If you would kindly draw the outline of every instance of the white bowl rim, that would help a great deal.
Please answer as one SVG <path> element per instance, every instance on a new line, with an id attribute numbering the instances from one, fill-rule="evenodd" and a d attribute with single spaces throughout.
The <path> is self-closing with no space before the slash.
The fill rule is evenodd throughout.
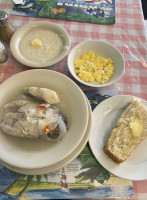
<path id="1" fill-rule="evenodd" d="M 38 21 L 36 22 L 32 22 L 25 24 L 16 30 L 12 36 L 11 40 L 10 41 L 10 49 L 13 56 L 18 62 L 26 66 L 32 67 L 35 68 L 39 68 L 48 67 L 53 65 L 57 63 L 63 59 L 68 53 L 70 49 L 71 44 L 70 37 L 68 33 L 61 25 L 51 22 L 42 21 Z M 53 26 L 58 29 L 60 29 L 63 33 L 64 31 L 65 38 L 66 36 L 66 41 L 67 43 L 64 49 L 65 52 L 64 53 L 62 56 L 58 55 L 58 56 L 51 60 L 49 60 L 45 62 L 37 62 L 25 59 L 21 53 L 20 52 L 18 47 L 19 43 L 18 44 L 17 46 L 16 42 L 17 40 L 19 35 L 20 35 L 22 31 L 28 28 L 29 30 L 26 31 L 26 32 L 33 28 L 31 27 L 36 25 L 37 26 L 49 26 L 47 27 Z"/>
<path id="2" fill-rule="evenodd" d="M 69 53 L 67 62 L 68 64 L 68 68 L 72 76 L 78 81 L 84 85 L 92 87 L 97 87 L 95 88 L 101 87 L 105 87 L 113 84 L 119 80 L 122 76 L 124 74 L 125 68 L 125 61 L 123 56 L 122 55 L 122 54 L 115 46 L 108 42 L 100 40 L 86 40 L 88 41 L 83 41 L 74 46 Z M 112 82 L 110 85 L 109 81 L 103 84 L 91 84 L 83 81 L 79 78 L 78 77 L 76 74 L 72 73 L 70 66 L 69 68 L 70 64 L 69 63 L 70 57 L 73 51 L 75 51 L 75 49 L 76 49 L 80 46 L 86 43 L 90 43 L 88 42 L 97 42 L 106 44 L 110 46 L 116 50 L 120 55 L 121 59 L 122 57 L 123 64 L 123 68 L 122 72 L 118 78 L 113 81 Z"/>

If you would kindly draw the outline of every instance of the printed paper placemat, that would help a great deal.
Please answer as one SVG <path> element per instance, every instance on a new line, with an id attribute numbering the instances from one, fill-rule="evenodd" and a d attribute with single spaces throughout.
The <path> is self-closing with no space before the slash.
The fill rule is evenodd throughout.
<path id="1" fill-rule="evenodd" d="M 115 23 L 115 0 L 24 0 L 20 1 L 16 0 L 13 0 L 15 4 L 15 5 L 11 13 L 11 14 L 16 15 L 26 16 L 33 17 L 52 18 L 53 19 L 61 19 L 73 21 L 82 22 L 101 24 L 105 24 L 109 25 Z"/>

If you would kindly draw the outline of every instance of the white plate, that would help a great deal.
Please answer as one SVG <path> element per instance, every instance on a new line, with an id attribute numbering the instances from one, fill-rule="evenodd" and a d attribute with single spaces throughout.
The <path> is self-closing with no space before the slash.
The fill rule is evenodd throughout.
<path id="1" fill-rule="evenodd" d="M 57 92 L 58 95 L 61 102 L 59 105 L 61 111 L 67 119 L 68 125 L 68 134 L 61 141 L 56 143 L 52 143 L 47 141 L 23 139 L 15 137 L 2 133 L 0 133 L 0 160 L 5 163 L 14 167 L 29 169 L 34 169 L 46 167 L 55 164 L 60 161 L 67 157 L 79 144 L 83 138 L 87 127 L 89 115 L 87 103 L 85 99 L 85 96 L 81 89 L 70 79 L 64 75 L 60 73 L 54 71 L 37 69 L 38 70 L 30 70 L 23 72 L 17 74 L 8 79 L 2 84 L 0 86 L 1 95 L 0 98 L 0 106 L 12 100 L 16 99 L 16 97 L 25 86 L 36 86 L 49 88 Z"/>
<path id="2" fill-rule="evenodd" d="M 132 154 L 126 161 L 121 164 L 116 164 L 105 154 L 103 150 L 107 139 L 114 125 L 125 108 L 135 99 L 139 99 L 139 98 L 131 96 L 127 96 L 119 95 L 121 96 L 117 96 L 109 98 L 105 100 L 96 107 L 93 112 L 93 124 L 91 134 L 89 141 L 90 146 L 93 153 L 95 157 L 101 165 L 109 171 L 117 176 L 127 179 L 134 180 L 143 180 L 147 179 L 147 139 L 144 140 L 135 150 Z M 147 102 L 144 100 L 140 99 L 141 102 L 146 106 L 147 106 Z"/>
<path id="3" fill-rule="evenodd" d="M 70 48 L 70 38 L 66 30 L 59 25 L 55 23 L 42 21 L 37 21 L 39 22 L 34 22 L 28 23 L 16 30 L 11 39 L 10 44 L 10 49 L 12 53 L 12 54 L 17 61 L 25 65 L 30 67 L 41 68 L 50 66 L 57 63 L 58 62 L 64 58 L 67 54 Z M 24 36 L 32 31 L 34 30 L 38 31 L 39 30 L 45 30 L 51 31 L 58 35 L 61 39 L 63 44 L 63 46 L 58 56 L 50 60 L 42 62 L 37 62 L 29 60 L 26 59 L 21 53 L 19 49 L 19 45 L 21 40 Z"/>
<path id="4" fill-rule="evenodd" d="M 34 175 L 45 174 L 50 173 L 54 171 L 56 171 L 60 169 L 75 159 L 81 152 L 85 146 L 89 138 L 91 132 L 92 120 L 92 114 L 90 105 L 88 99 L 87 101 L 89 112 L 89 118 L 87 128 L 83 138 L 77 147 L 77 148 L 72 151 L 67 157 L 60 161 L 55 164 L 49 166 L 44 168 L 34 169 L 25 169 L 14 167 L 5 163 L 1 163 L 9 169 L 16 172 L 21 174 Z"/>

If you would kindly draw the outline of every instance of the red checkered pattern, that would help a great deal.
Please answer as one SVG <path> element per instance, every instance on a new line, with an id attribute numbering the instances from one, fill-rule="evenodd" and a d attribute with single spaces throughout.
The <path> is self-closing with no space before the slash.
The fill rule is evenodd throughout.
<path id="1" fill-rule="evenodd" d="M 82 41 L 94 39 L 98 39 L 106 41 L 110 43 L 120 50 L 124 57 L 125 61 L 125 72 L 121 79 L 114 84 L 104 89 L 113 89 L 118 90 L 119 94 L 133 95 L 147 100 L 147 41 L 146 37 L 140 0 L 116 0 L 116 23 L 113 25 L 103 25 L 84 23 L 74 22 L 63 20 L 56 19 L 34 18 L 9 15 L 9 18 L 11 22 L 16 29 L 25 24 L 29 22 L 40 21 L 49 21 L 54 22 L 59 24 L 66 29 L 70 36 L 71 40 L 71 48 L 75 45 Z M 9 58 L 7 62 L 0 65 L 0 81 L 2 82 L 6 79 L 12 75 L 20 72 L 26 70 L 30 70 L 30 68 L 22 65 L 15 60 L 9 51 Z M 135 196 L 130 198 L 128 199 L 147 199 L 147 181 L 133 181 Z M 55 70 L 64 74 L 68 76 L 73 79 L 70 74 L 68 70 L 67 63 L 67 56 L 62 61 L 47 69 Z M 13 2 L 8 0 L 0 0 L 0 10 L 3 10 L 10 14 L 13 7 Z M 75 81 L 81 88 L 87 90 L 92 90 L 96 88 L 89 88 L 81 85 Z"/>

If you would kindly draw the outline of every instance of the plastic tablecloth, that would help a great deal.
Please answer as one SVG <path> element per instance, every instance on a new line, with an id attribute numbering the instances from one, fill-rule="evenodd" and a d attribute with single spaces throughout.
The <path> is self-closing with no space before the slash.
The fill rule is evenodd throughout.
<path id="1" fill-rule="evenodd" d="M 85 23 L 73 22 L 65 20 L 53 19 L 38 18 L 17 16 L 10 14 L 12 9 L 14 5 L 12 0 L 0 0 L 0 10 L 4 10 L 9 14 L 9 18 L 12 24 L 16 29 L 25 24 L 29 22 L 40 21 L 49 21 L 54 22 L 59 24 L 66 29 L 70 36 L 71 42 L 71 48 L 80 42 L 88 40 L 95 39 L 106 41 L 110 43 L 120 50 L 125 60 L 125 72 L 121 79 L 114 84 L 104 89 L 111 90 L 117 90 L 119 94 L 136 96 L 147 100 L 147 42 L 143 20 L 143 16 L 142 11 L 141 4 L 140 0 L 122 0 L 124 1 L 118 0 L 116 2 L 116 21 L 114 25 L 104 25 Z M 8 61 L 0 65 L 0 81 L 1 83 L 12 75 L 26 70 L 30 70 L 30 68 L 20 64 L 13 57 L 9 50 L 9 57 Z M 128 198 L 131 199 L 136 199 L 143 200 L 147 199 L 147 180 L 143 181 L 133 181 L 135 196 Z M 64 74 L 71 78 L 84 90 L 94 90 L 94 88 L 90 88 L 82 85 L 76 82 L 71 76 L 68 69 L 67 64 L 67 55 L 64 59 L 57 64 L 52 66 L 46 69 L 54 70 Z"/>

